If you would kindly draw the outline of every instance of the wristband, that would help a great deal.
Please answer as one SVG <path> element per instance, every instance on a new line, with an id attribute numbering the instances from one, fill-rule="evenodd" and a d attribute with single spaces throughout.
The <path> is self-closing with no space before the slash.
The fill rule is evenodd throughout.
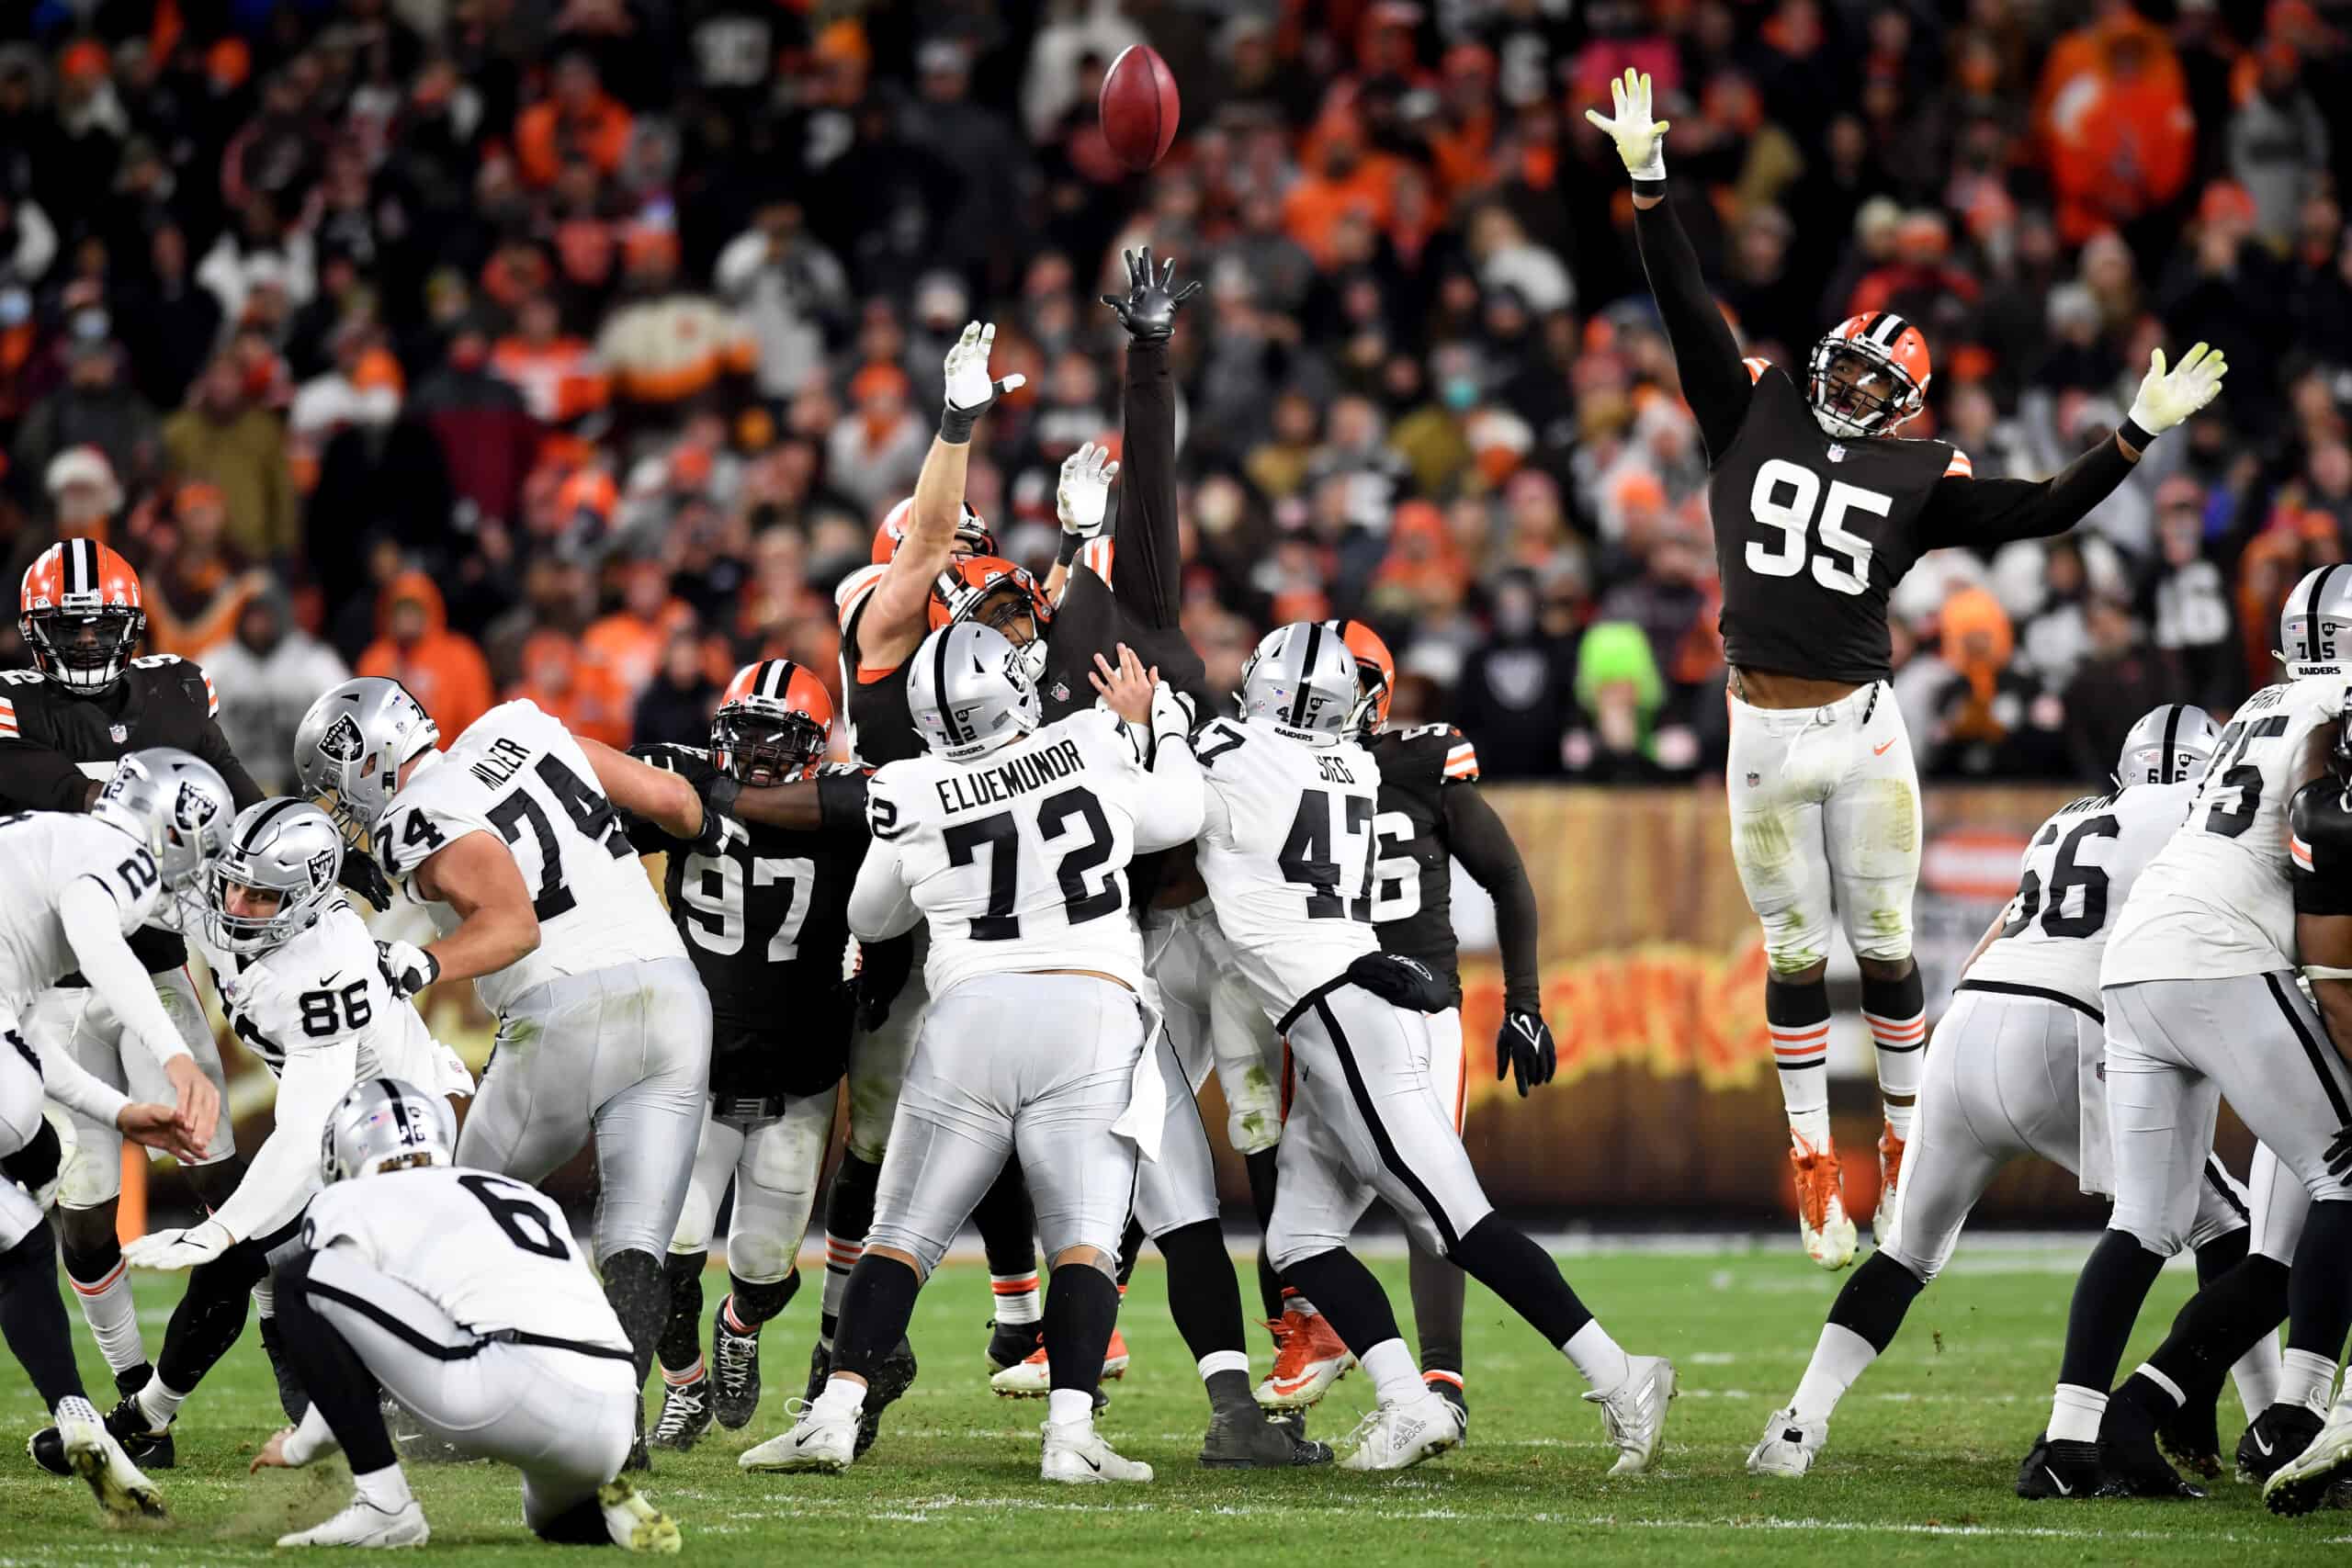
<path id="1" fill-rule="evenodd" d="M 2157 436 L 2127 416 L 2115 432 L 2117 438 L 2136 450 L 2144 453 Z"/>
<path id="2" fill-rule="evenodd" d="M 1667 191 L 1667 180 L 1661 175 L 1654 178 L 1636 176 L 1632 179 L 1632 187 L 1634 194 L 1646 197 L 1663 197 Z"/>
<path id="3" fill-rule="evenodd" d="M 1085 538 L 1075 533 L 1065 530 L 1061 535 L 1056 556 L 1056 564 L 1068 569 L 1087 542 Z"/>
<path id="4" fill-rule="evenodd" d="M 938 438 L 951 445 L 967 445 L 981 410 L 961 410 L 948 404 L 943 410 Z"/>

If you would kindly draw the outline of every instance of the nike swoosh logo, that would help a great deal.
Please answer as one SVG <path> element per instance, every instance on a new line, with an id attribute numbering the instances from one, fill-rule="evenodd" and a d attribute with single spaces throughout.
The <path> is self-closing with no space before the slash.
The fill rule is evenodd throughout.
<path id="1" fill-rule="evenodd" d="M 1892 738 L 1873 748 L 1873 755 L 1882 755 L 1890 749 L 1894 742 Z"/>
<path id="2" fill-rule="evenodd" d="M 2257 1449 L 2263 1455 L 2267 1456 L 2274 1452 L 2274 1445 L 2265 1439 L 2257 1428 L 2251 1435 Z"/>
<path id="3" fill-rule="evenodd" d="M 1077 1454 L 1095 1473 L 1101 1473 L 1102 1466 L 1081 1452 Z"/>
<path id="4" fill-rule="evenodd" d="M 2073 1489 L 2062 1481 L 2052 1468 L 2045 1465 L 2045 1472 L 2062 1495 L 2072 1496 Z"/>
<path id="5" fill-rule="evenodd" d="M 322 977 L 319 983 L 322 987 L 330 986 L 339 979 L 343 971 L 339 969 Z"/>
<path id="6" fill-rule="evenodd" d="M 1292 1380 L 1275 1380 L 1275 1388 L 1278 1393 L 1286 1395 L 1299 1391 L 1309 1385 L 1314 1380 L 1314 1373 Z"/>

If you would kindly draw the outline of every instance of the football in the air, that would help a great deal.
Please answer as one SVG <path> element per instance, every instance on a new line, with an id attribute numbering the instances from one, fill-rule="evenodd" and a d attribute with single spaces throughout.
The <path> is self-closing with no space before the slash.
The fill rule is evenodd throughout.
<path id="1" fill-rule="evenodd" d="M 1155 166 L 1167 152 L 1179 127 L 1180 99 L 1175 81 L 1165 61 L 1149 45 L 1130 45 L 1114 60 L 1103 78 L 1098 101 L 1102 132 L 1115 158 L 1129 170 L 1141 171 Z"/>

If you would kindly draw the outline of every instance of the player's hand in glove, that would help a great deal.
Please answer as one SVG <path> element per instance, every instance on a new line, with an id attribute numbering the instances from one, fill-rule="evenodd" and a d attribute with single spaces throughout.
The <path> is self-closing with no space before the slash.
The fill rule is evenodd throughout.
<path id="1" fill-rule="evenodd" d="M 148 1234 L 122 1246 L 123 1258 L 131 1267 L 168 1271 L 190 1269 L 216 1258 L 237 1240 L 215 1219 L 209 1219 L 198 1225 L 186 1229 L 169 1229 Z"/>
<path id="2" fill-rule="evenodd" d="M 1136 252 L 1123 252 L 1129 276 L 1129 291 L 1124 298 L 1107 293 L 1099 299 L 1114 312 L 1136 343 L 1164 343 L 1171 334 L 1175 316 L 1182 306 L 1203 288 L 1197 278 L 1178 288 L 1175 284 L 1175 261 L 1169 260 L 1155 280 L 1151 250 L 1148 244 Z"/>
<path id="3" fill-rule="evenodd" d="M 2168 369 L 2162 348 L 2153 351 L 2151 364 L 2127 416 L 2130 423 L 2154 436 L 2172 428 L 2207 406 L 2218 394 L 2227 366 L 2221 352 L 2201 342 L 2193 345 L 2177 365 Z"/>
<path id="4" fill-rule="evenodd" d="M 354 848 L 346 847 L 341 859 L 338 878 L 340 885 L 356 895 L 379 911 L 388 908 L 393 900 L 393 892 L 388 878 L 371 857 Z"/>
<path id="5" fill-rule="evenodd" d="M 977 419 L 1000 398 L 1025 384 L 1025 376 L 1017 373 L 1000 379 L 991 379 L 989 364 L 996 331 L 993 323 L 970 322 L 947 355 L 944 365 L 944 406 L 941 428 L 942 439 L 959 444 L 968 440 Z"/>
<path id="6" fill-rule="evenodd" d="M 860 942 L 857 970 L 853 979 L 858 1026 L 869 1032 L 879 1029 L 888 1017 L 892 1003 L 911 972 L 913 942 L 912 932 L 899 937 L 873 942 Z"/>
<path id="7" fill-rule="evenodd" d="M 2330 1173 L 2340 1179 L 2352 1171 L 2352 1124 L 2341 1129 L 2324 1151 L 2324 1158 Z"/>
<path id="8" fill-rule="evenodd" d="M 1614 114 L 1605 117 L 1597 110 L 1588 109 L 1584 118 L 1611 136 L 1628 174 L 1636 180 L 1664 180 L 1663 139 L 1670 125 L 1653 117 L 1651 80 L 1647 74 L 1628 68 L 1622 78 L 1611 81 Z"/>
<path id="9" fill-rule="evenodd" d="M 195 1138 L 176 1110 L 170 1106 L 135 1101 L 125 1106 L 116 1118 L 117 1128 L 127 1139 L 167 1154 L 186 1164 L 201 1161 L 207 1151 L 204 1141 Z"/>
<path id="10" fill-rule="evenodd" d="M 1557 1069 L 1556 1047 L 1551 1032 L 1539 1011 L 1508 1007 L 1497 1043 L 1497 1081 L 1515 1074 L 1519 1097 L 1527 1098 L 1532 1089 L 1550 1082 Z"/>
<path id="11" fill-rule="evenodd" d="M 1091 540 L 1101 535 L 1106 518 L 1109 490 L 1118 472 L 1119 463 L 1109 457 L 1108 449 L 1089 442 L 1065 459 L 1061 468 L 1057 494 L 1057 513 L 1063 533 L 1082 540 Z"/>
<path id="12" fill-rule="evenodd" d="M 1153 689 L 1150 714 L 1150 728 L 1156 742 L 1185 740 L 1196 725 L 1197 716 L 1193 700 L 1167 681 L 1158 681 Z"/>
<path id="13" fill-rule="evenodd" d="M 377 944 L 380 969 L 396 1000 L 407 999 L 435 983 L 439 977 L 441 966 L 437 958 L 426 950 L 403 941 L 379 941 Z"/>
<path id="14" fill-rule="evenodd" d="M 1408 957 L 1383 953 L 1361 954 L 1348 968 L 1347 980 L 1396 1006 L 1426 1013 L 1442 1012 L 1454 1003 L 1449 987 L 1426 964 Z"/>

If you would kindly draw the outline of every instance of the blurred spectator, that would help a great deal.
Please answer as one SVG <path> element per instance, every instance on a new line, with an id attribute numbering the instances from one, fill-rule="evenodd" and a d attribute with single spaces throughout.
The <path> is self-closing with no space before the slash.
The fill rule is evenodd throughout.
<path id="1" fill-rule="evenodd" d="M 2274 36 L 2262 41 L 2258 51 L 2258 74 L 2229 124 L 2227 135 L 2231 175 L 2251 194 L 2256 212 L 2255 229 L 2274 249 L 2283 249 L 2293 233 L 2302 202 L 2321 190 L 2321 172 L 2329 163 L 2328 126 L 2303 83 L 2301 55 L 2292 42 Z"/>
<path id="2" fill-rule="evenodd" d="M 62 537 L 95 537 L 105 543 L 108 538 L 112 520 L 123 504 L 126 497 L 105 454 L 96 447 L 81 446 L 59 453 L 45 468 L 43 483 L 54 519 L 56 535 Z"/>
<path id="3" fill-rule="evenodd" d="M 711 718 L 723 689 L 709 671 L 699 634 L 688 626 L 672 631 L 664 646 L 660 668 L 638 698 L 631 723 L 630 745 L 673 743 L 697 747 L 708 746 Z"/>
<path id="4" fill-rule="evenodd" d="M 525 641 L 520 653 L 521 679 L 504 693 L 506 700 L 530 700 L 576 734 L 617 748 L 630 744 L 630 701 L 614 671 L 576 648 L 570 638 L 556 630 L 537 631 Z"/>
<path id="5" fill-rule="evenodd" d="M 2068 753 L 2075 777 L 2101 779 L 2110 774 L 2124 736 L 2137 717 L 2161 703 L 2183 700 L 2187 691 L 2178 664 L 2160 649 L 2152 649 L 2126 604 L 2103 596 L 2093 599 L 2089 609 L 2090 653 L 2066 691 L 2065 719 Z"/>
<path id="6" fill-rule="evenodd" d="M 87 446 L 101 452 L 120 481 L 142 488 L 159 473 L 162 458 L 161 427 L 155 413 L 137 391 L 120 382 L 120 355 L 112 342 L 102 337 L 77 339 L 69 349 L 67 380 L 34 406 L 18 428 L 11 458 L 11 472 L 24 476 L 26 484 L 46 471 L 52 457 L 70 447 Z"/>
<path id="7" fill-rule="evenodd" d="M 732 241 L 718 258 L 714 277 L 718 296 L 745 325 L 757 348 L 756 386 L 762 396 L 777 402 L 788 400 L 815 375 L 823 375 L 828 332 L 847 321 L 853 304 L 847 278 L 837 257 L 803 231 L 804 211 L 797 202 L 777 200 L 765 203 L 755 215 L 753 226 Z"/>
<path id="8" fill-rule="evenodd" d="M 548 97 L 525 108 L 516 119 L 514 132 L 516 154 L 524 178 L 537 187 L 552 185 L 565 163 L 578 159 L 608 176 L 618 169 L 629 144 L 632 118 L 628 109 L 603 91 L 595 63 L 586 52 L 562 53 L 555 62 Z"/>
<path id="9" fill-rule="evenodd" d="M 597 355 L 610 377 L 615 403 L 646 420 L 673 423 L 685 403 L 718 386 L 725 378 L 749 376 L 756 355 L 755 344 L 732 315 L 709 297 L 681 285 L 678 276 L 680 254 L 676 233 L 657 225 L 641 225 L 629 231 L 626 243 L 625 301 L 608 320 L 597 340 Z"/>
<path id="10" fill-rule="evenodd" d="M 1551 776 L 1562 772 L 1562 739 L 1574 715 L 1574 655 L 1566 645 L 1544 637 L 1538 620 L 1538 594 L 1532 575 L 1514 570 L 1496 582 L 1491 596 L 1492 639 L 1472 653 L 1464 665 L 1454 702 L 1455 721 L 1478 748 L 1483 775 L 1498 779 Z"/>
<path id="11" fill-rule="evenodd" d="M 1941 660 L 1957 673 L 1937 697 L 1923 758 L 1923 771 L 1938 776 L 2016 777 L 2048 773 L 2060 748 L 2053 733 L 2061 717 L 2055 699 L 2046 699 L 2032 679 L 2010 666 L 2014 633 L 1997 601 L 1987 592 L 1972 588 L 1951 594 L 1940 606 Z"/>
<path id="12" fill-rule="evenodd" d="M 2206 495 L 2197 480 L 2186 475 L 2174 475 L 2156 492 L 2159 552 L 2142 573 L 2135 610 L 2153 628 L 2154 645 L 2177 664 L 2184 682 L 2180 698 L 2219 712 L 2233 706 L 2242 694 L 2244 677 L 2232 636 L 2232 610 L 2226 581 L 2219 566 L 2203 552 Z"/>
<path id="13" fill-rule="evenodd" d="M 593 623 L 580 639 L 581 654 L 607 671 L 623 694 L 631 704 L 652 678 L 661 662 L 666 639 L 677 629 L 691 625 L 691 611 L 671 595 L 667 572 L 657 561 L 640 560 L 628 563 L 622 570 L 623 599 L 615 612 Z"/>
<path id="14" fill-rule="evenodd" d="M 215 350 L 225 316 L 219 299 L 191 277 L 186 236 L 179 225 L 166 220 L 156 229 L 148 246 L 147 266 L 119 289 L 108 304 L 130 366 L 131 376 L 142 395 L 157 407 L 176 407 Z"/>
<path id="15" fill-rule="evenodd" d="M 219 488 L 197 479 L 181 485 L 172 498 L 169 519 L 152 528 L 149 542 L 162 547 L 141 566 L 143 598 L 149 620 L 149 639 L 153 650 L 199 660 L 209 648 L 230 637 L 246 603 L 269 581 L 266 572 L 253 570 L 225 538 L 226 503 Z"/>
<path id="16" fill-rule="evenodd" d="M 277 416 L 255 403 L 249 392 L 244 366 L 225 353 L 213 358 L 194 386 L 188 404 L 164 423 L 163 437 L 170 466 L 183 479 L 206 480 L 218 488 L 226 502 L 226 538 L 249 559 L 289 557 L 300 543 L 300 520 L 283 430 Z"/>
<path id="17" fill-rule="evenodd" d="M 867 364 L 852 378 L 849 390 L 853 408 L 831 425 L 826 443 L 826 472 L 868 515 L 877 517 L 910 491 L 931 444 L 931 431 L 910 408 L 910 384 L 905 372 L 894 364 Z"/>
<path id="18" fill-rule="evenodd" d="M 220 722 L 230 744 L 266 794 L 285 794 L 296 786 L 291 765 L 294 735 L 301 717 L 320 693 L 348 677 L 350 671 L 332 648 L 311 637 L 295 622 L 288 595 L 275 581 L 266 581 L 242 604 L 232 637 L 208 647 L 199 658 L 220 697 Z"/>
<path id="19" fill-rule="evenodd" d="M 489 709 L 494 701 L 490 669 L 473 640 L 447 628 L 443 596 L 429 574 L 411 570 L 386 582 L 379 597 L 378 637 L 354 663 L 356 675 L 397 678 L 417 699 L 446 736 L 456 736 Z M 570 639 L 558 637 L 569 656 Z"/>
<path id="20" fill-rule="evenodd" d="M 606 377 L 584 339 L 562 332 L 560 310 L 552 296 L 537 292 L 522 300 L 516 311 L 516 331 L 499 339 L 492 352 L 491 368 L 522 392 L 526 411 L 539 423 L 550 427 L 569 425 L 605 407 L 609 391 Z"/>
<path id="21" fill-rule="evenodd" d="M 2058 231 L 2069 243 L 2079 244 L 2105 227 L 2132 223 L 2155 211 L 2178 194 L 2193 165 L 2196 126 L 2188 107 L 2184 74 L 2165 34 L 2120 0 L 2099 0 L 2092 24 L 2060 39 L 2049 57 L 2038 96 L 2037 115 L 2051 145 L 2051 180 L 2059 197 Z"/>
<path id="22" fill-rule="evenodd" d="M 478 321 L 462 322 L 449 341 L 444 363 L 422 380 L 407 405 L 408 414 L 429 430 L 437 441 L 455 501 L 481 519 L 511 520 L 519 516 L 523 485 L 537 453 L 538 430 L 515 386 L 491 369 L 489 334 Z"/>
<path id="23" fill-rule="evenodd" d="M 1659 783 L 1668 775 L 1655 757 L 1652 727 L 1666 698 L 1665 686 L 1643 628 L 1625 623 L 1600 621 L 1586 629 L 1577 646 L 1576 696 L 1587 722 L 1568 732 L 1563 752 L 1566 773 L 1580 782 L 1605 784 Z"/>

